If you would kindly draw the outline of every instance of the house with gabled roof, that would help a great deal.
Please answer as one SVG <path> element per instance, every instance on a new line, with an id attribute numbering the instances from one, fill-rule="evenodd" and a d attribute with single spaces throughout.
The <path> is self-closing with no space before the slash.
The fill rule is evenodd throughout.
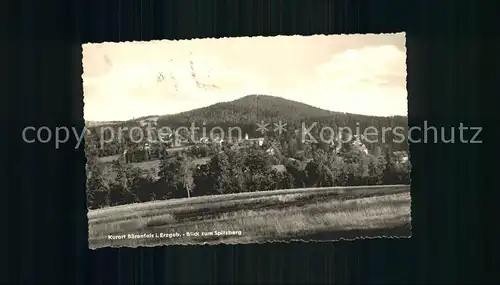
<path id="1" fill-rule="evenodd" d="M 397 162 L 400 163 L 405 163 L 409 161 L 409 157 L 408 152 L 404 151 L 394 151 L 393 153 L 395 157 Z"/>
<path id="2" fill-rule="evenodd" d="M 275 143 L 271 143 L 271 146 L 265 151 L 270 155 L 274 155 L 281 154 L 281 152 L 278 147 L 277 147 Z"/>

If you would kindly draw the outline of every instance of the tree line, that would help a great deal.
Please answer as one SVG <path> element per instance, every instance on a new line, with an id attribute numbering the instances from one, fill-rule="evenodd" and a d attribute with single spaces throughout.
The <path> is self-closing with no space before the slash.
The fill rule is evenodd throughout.
<path id="1" fill-rule="evenodd" d="M 194 145 L 182 151 L 165 155 L 160 162 L 158 173 L 146 173 L 141 169 L 120 160 L 113 162 L 110 168 L 117 176 L 111 180 L 105 172 L 106 165 L 99 160 L 98 149 L 92 145 L 87 146 L 87 187 L 88 207 L 92 209 L 133 203 L 200 196 L 297 188 L 393 184 L 410 184 L 410 165 L 408 161 L 399 159 L 389 148 L 377 147 L 373 152 L 364 153 L 351 142 L 342 144 L 339 151 L 334 151 L 334 146 L 326 146 L 319 143 L 303 144 L 299 147 L 295 139 L 269 140 L 263 146 L 243 143 L 230 143 L 206 145 Z M 194 163 L 197 158 L 207 157 L 209 162 L 201 164 Z M 270 149 L 276 150 L 271 154 Z"/>
<path id="2" fill-rule="evenodd" d="M 173 133 L 170 139 L 157 144 L 151 143 L 151 152 L 155 153 L 155 158 L 162 156 L 172 146 L 174 141 L 180 141 L 187 145 L 192 145 L 197 143 L 199 139 L 205 135 L 209 135 L 209 131 L 215 127 L 222 129 L 225 134 L 213 133 L 221 135 L 226 141 L 240 139 L 247 135 L 251 138 L 261 137 L 288 142 L 296 139 L 298 144 L 310 137 L 302 132 L 310 128 L 310 136 L 321 142 L 321 137 L 326 140 L 337 139 L 339 128 L 349 128 L 354 136 L 358 132 L 363 135 L 368 128 L 373 127 L 378 131 L 374 134 L 372 133 L 368 140 L 363 141 L 367 148 L 373 153 L 377 147 L 387 148 L 391 151 L 408 151 L 408 141 L 397 141 L 393 131 L 382 132 L 384 128 L 400 128 L 398 133 L 402 135 L 407 134 L 408 129 L 406 120 L 399 117 L 381 118 L 366 121 L 346 120 L 341 120 L 337 122 L 335 117 L 311 119 L 288 121 L 286 126 L 287 131 L 280 134 L 272 131 L 263 134 L 257 130 L 255 123 L 205 123 L 206 133 L 204 134 L 198 129 L 193 136 L 185 130 L 178 133 Z M 157 125 L 156 130 L 151 131 L 145 126 L 140 126 L 136 123 L 130 122 L 119 125 L 115 125 L 114 140 L 110 131 L 101 132 L 100 127 L 92 128 L 90 134 L 86 138 L 86 143 L 97 147 L 97 156 L 102 157 L 122 154 L 125 149 L 136 157 L 142 157 L 144 143 L 149 142 L 147 135 L 149 134 L 152 142 L 160 142 L 158 130 L 162 127 Z M 136 140 L 140 136 L 129 131 L 132 127 L 141 128 L 144 139 L 140 141 Z M 336 134 L 329 131 L 321 132 L 322 128 L 331 128 Z M 237 127 L 242 131 L 235 130 L 229 134 L 229 129 Z M 116 137 L 121 128 L 129 128 L 121 130 L 121 138 Z M 186 121 L 186 125 L 179 124 L 174 126 L 190 126 Z M 274 124 L 270 123 L 269 129 L 274 128 Z M 101 139 L 107 142 L 101 146 Z M 197 126 L 203 125 L 199 120 Z"/>

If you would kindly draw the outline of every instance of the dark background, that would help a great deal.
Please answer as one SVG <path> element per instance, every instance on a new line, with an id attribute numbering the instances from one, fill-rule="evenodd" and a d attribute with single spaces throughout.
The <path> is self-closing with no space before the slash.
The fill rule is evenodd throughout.
<path id="1" fill-rule="evenodd" d="M 331 243 L 280 243 L 259 245 L 178 247 L 88 250 L 85 188 L 84 149 L 74 150 L 74 140 L 56 151 L 52 144 L 24 144 L 20 133 L 25 125 L 62 125 L 83 127 L 83 101 L 81 79 L 81 44 L 91 42 L 243 36 L 304 35 L 318 34 L 407 32 L 409 125 L 423 125 L 423 119 L 436 126 L 467 125 L 488 127 L 497 122 L 494 108 L 485 96 L 499 94 L 494 81 L 499 79 L 489 68 L 496 59 L 491 56 L 498 47 L 498 37 L 493 32 L 492 9 L 478 10 L 487 1 L 371 1 L 367 0 L 329 1 L 310 0 L 224 1 L 164 1 L 112 0 L 90 1 L 59 1 L 15 2 L 13 12 L 4 9 L 2 19 L 15 22 L 1 26 L 6 32 L 1 43 L 2 85 L 7 87 L 2 93 L 2 122 L 7 132 L 2 133 L 3 156 L 2 215 L 7 226 L 0 229 L 3 262 L 0 276 L 3 283 L 44 284 L 130 284 L 134 283 L 191 284 L 291 284 L 354 283 L 362 284 L 453 283 L 492 282 L 496 277 L 494 272 L 497 252 L 496 202 L 491 196 L 499 187 L 488 184 L 494 180 L 494 169 L 484 161 L 496 152 L 481 145 L 412 144 L 410 148 L 412 165 L 413 235 L 412 239 L 385 239 L 346 241 Z M 486 141 L 485 130 L 480 137 Z"/>

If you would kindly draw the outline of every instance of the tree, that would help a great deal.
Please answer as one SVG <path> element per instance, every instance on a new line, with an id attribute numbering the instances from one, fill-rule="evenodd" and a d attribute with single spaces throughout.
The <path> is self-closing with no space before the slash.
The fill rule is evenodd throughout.
<path id="1" fill-rule="evenodd" d="M 368 176 L 365 180 L 366 184 L 371 185 L 377 185 L 382 184 L 383 180 L 383 172 L 385 168 L 385 159 L 383 155 L 379 154 L 380 155 L 372 155 L 368 156 L 367 167 L 368 165 Z"/>
<path id="2" fill-rule="evenodd" d="M 356 179 L 354 180 L 355 185 L 370 185 L 370 169 L 369 165 L 371 160 L 371 155 L 367 154 L 363 152 L 360 152 L 360 158 L 357 167 L 355 175 Z"/>
<path id="3" fill-rule="evenodd" d="M 133 182 L 132 188 L 134 193 L 137 197 L 140 203 L 141 202 L 146 202 L 154 200 L 156 200 L 155 185 L 153 178 L 150 174 L 146 174 L 148 175 L 142 175 L 137 179 Z"/>
<path id="4" fill-rule="evenodd" d="M 183 186 L 186 191 L 187 197 L 190 198 L 191 196 L 191 192 L 194 188 L 193 173 L 191 165 L 192 164 L 185 160 L 181 163 L 181 166 L 179 170 L 179 173 L 182 183 Z"/>
<path id="5" fill-rule="evenodd" d="M 321 149 L 316 149 L 312 155 L 312 159 L 308 160 L 307 164 L 305 167 L 305 174 L 307 178 L 306 186 L 310 187 L 316 187 L 331 186 L 333 180 L 334 174 L 328 164 L 329 159 L 328 154 Z"/>
<path id="6" fill-rule="evenodd" d="M 295 160 L 291 161 L 288 161 L 285 165 L 285 167 L 288 173 L 290 173 L 293 177 L 294 183 L 294 187 L 297 188 L 306 188 L 307 186 L 307 177 L 305 169 L 306 165 L 307 167 L 307 162 L 306 162 Z"/>
<path id="7" fill-rule="evenodd" d="M 260 171 L 261 172 L 266 172 L 270 170 L 271 169 L 271 165 L 270 161 L 269 156 L 266 152 L 260 149 L 249 149 L 245 154 L 245 156 L 243 160 L 243 167 L 251 172 L 255 173 Z"/>
<path id="8" fill-rule="evenodd" d="M 347 132 L 343 132 L 339 134 L 340 153 L 343 157 L 347 154 L 350 153 L 353 149 L 353 144 L 351 135 Z"/>
<path id="9" fill-rule="evenodd" d="M 383 184 L 389 185 L 394 184 L 397 182 L 396 173 L 397 173 L 396 164 L 394 160 L 393 156 L 391 152 L 387 151 L 385 154 L 385 167 L 383 171 L 383 175 L 382 178 Z"/>
<path id="10" fill-rule="evenodd" d="M 327 165 L 329 170 L 331 171 L 330 173 L 329 182 L 331 186 L 340 186 L 345 185 L 346 181 L 343 176 L 344 174 L 343 163 L 342 158 L 334 153 L 330 153 L 328 157 Z"/>
<path id="11" fill-rule="evenodd" d="M 209 164 L 204 164 L 196 167 L 193 172 L 193 177 L 194 187 L 192 193 L 197 196 L 201 196 L 217 194 L 215 190 L 217 182 L 215 175 L 212 170 Z"/>
<path id="12" fill-rule="evenodd" d="M 298 149 L 298 146 L 297 139 L 292 137 L 289 141 L 288 146 L 287 153 L 289 158 L 290 157 L 295 157 L 297 153 Z"/>
<path id="13" fill-rule="evenodd" d="M 224 194 L 231 193 L 232 176 L 230 167 L 229 158 L 225 152 L 219 151 L 221 152 L 217 152 L 210 162 L 210 166 L 215 177 L 217 181 L 216 186 L 216 191 L 220 194 Z"/>
<path id="14" fill-rule="evenodd" d="M 134 186 L 140 178 L 141 174 L 140 169 L 131 167 L 129 164 L 125 164 L 118 160 L 112 164 L 113 171 L 116 173 L 116 178 L 110 183 L 109 188 L 108 198 L 111 206 L 127 204 L 139 202 L 139 198 L 135 195 L 135 191 Z"/>
<path id="15" fill-rule="evenodd" d="M 280 181 L 280 189 L 289 189 L 294 187 L 295 185 L 295 180 L 292 174 L 288 173 L 289 172 L 286 172 L 282 173 L 282 178 Z"/>
<path id="16" fill-rule="evenodd" d="M 245 177 L 245 191 L 264 191 L 272 189 L 276 189 L 278 180 L 277 173 L 272 167 L 271 161 L 272 157 L 264 150 L 260 149 L 252 149 L 247 152 L 244 158 L 243 165 L 241 169 Z"/>
<path id="17" fill-rule="evenodd" d="M 404 161 L 397 163 L 395 168 L 396 170 L 396 175 L 397 183 L 400 184 L 410 184 L 411 180 L 410 176 L 411 170 L 411 165 L 409 161 L 409 160 L 405 161 Z"/>
<path id="18" fill-rule="evenodd" d="M 160 194 L 163 199 L 172 198 L 190 197 L 194 187 L 193 178 L 193 174 L 190 163 L 185 154 L 179 152 L 175 155 L 165 159 L 160 162 L 159 180 L 158 183 L 163 185 L 165 191 Z"/>
<path id="19" fill-rule="evenodd" d="M 109 205 L 108 196 L 108 189 L 103 177 L 102 172 L 103 165 L 99 163 L 95 156 L 89 156 L 87 159 L 86 170 L 87 178 L 86 185 L 86 189 L 88 205 L 88 209 L 94 209 L 101 208 L 105 206 Z"/>

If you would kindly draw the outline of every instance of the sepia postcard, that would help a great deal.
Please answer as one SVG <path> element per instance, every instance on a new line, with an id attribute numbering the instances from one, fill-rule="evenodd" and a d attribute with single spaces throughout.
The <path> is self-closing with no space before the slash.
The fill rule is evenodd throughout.
<path id="1" fill-rule="evenodd" d="M 407 110 L 405 33 L 392 34 L 251 37 L 138 42 L 90 43 L 83 45 L 83 72 L 85 135 L 89 245 L 91 249 L 107 247 L 138 247 L 210 244 L 236 244 L 302 241 L 334 241 L 343 239 L 411 237 L 410 169 Z"/>

